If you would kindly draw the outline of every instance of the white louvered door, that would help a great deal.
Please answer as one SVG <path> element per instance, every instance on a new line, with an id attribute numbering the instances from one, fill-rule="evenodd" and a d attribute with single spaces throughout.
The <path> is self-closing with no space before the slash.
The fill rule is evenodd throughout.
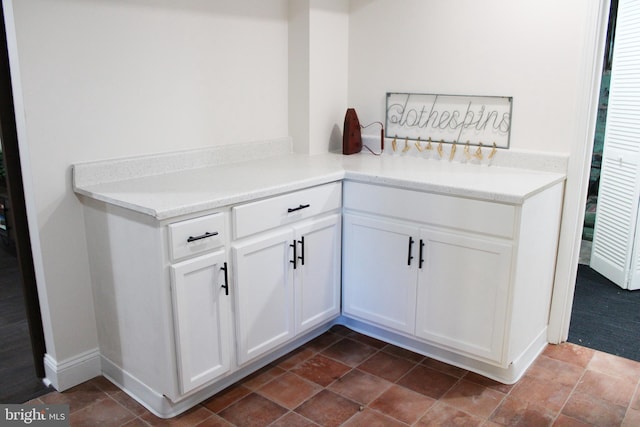
<path id="1" fill-rule="evenodd" d="M 640 222 L 638 216 L 638 206 L 640 198 L 640 0 L 619 0 L 617 23 L 614 48 L 612 73 L 598 201 L 590 266 L 621 287 L 627 289 L 640 289 Z"/>

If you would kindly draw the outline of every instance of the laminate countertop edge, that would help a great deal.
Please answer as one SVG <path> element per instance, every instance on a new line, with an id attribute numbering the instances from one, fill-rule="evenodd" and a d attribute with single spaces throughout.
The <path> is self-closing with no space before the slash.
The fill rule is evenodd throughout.
<path id="1" fill-rule="evenodd" d="M 521 205 L 528 198 L 565 180 L 567 175 L 560 173 L 518 168 L 469 164 L 439 160 L 384 155 L 379 157 L 363 153 L 349 156 L 333 153 L 314 155 L 293 154 L 142 177 L 92 185 L 76 185 L 74 180 L 74 191 L 80 195 L 147 215 L 161 221 L 212 210 L 344 179 L 414 190 L 516 205 Z"/>

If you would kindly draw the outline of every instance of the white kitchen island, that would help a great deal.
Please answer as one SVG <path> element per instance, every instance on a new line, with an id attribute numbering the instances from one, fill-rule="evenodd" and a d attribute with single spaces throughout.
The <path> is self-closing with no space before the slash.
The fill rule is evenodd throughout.
<path id="1" fill-rule="evenodd" d="M 514 383 L 546 345 L 546 331 L 554 272 L 564 181 L 562 157 L 525 155 L 515 159 L 513 167 L 390 154 L 345 156 L 333 153 L 310 156 L 290 153 L 290 139 L 74 165 L 74 189 L 83 202 L 103 373 L 158 416 L 174 416 L 339 323 L 369 335 L 507 383 Z"/>

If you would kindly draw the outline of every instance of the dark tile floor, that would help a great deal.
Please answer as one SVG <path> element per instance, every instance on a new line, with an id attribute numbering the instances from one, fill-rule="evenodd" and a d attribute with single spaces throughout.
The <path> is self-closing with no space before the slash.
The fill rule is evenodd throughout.
<path id="1" fill-rule="evenodd" d="M 502 426 L 640 426 L 640 363 L 571 344 L 550 345 L 516 385 L 504 385 L 469 372 L 370 338 L 338 325 L 311 342 L 177 417 L 166 420 L 157 418 L 104 378 L 96 378 L 63 393 L 52 392 L 30 402 L 37 403 L 69 403 L 71 426 L 287 426 Z"/>

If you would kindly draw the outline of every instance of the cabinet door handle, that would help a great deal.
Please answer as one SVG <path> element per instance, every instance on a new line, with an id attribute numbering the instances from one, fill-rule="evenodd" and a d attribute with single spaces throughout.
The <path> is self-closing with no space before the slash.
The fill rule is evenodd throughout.
<path id="1" fill-rule="evenodd" d="M 197 236 L 189 236 L 187 240 L 188 244 L 189 243 L 207 238 L 215 236 L 219 234 L 218 232 L 205 232 L 204 234 Z"/>
<path id="2" fill-rule="evenodd" d="M 225 289 L 225 295 L 229 295 L 229 288 L 228 275 L 228 271 L 227 262 L 224 262 L 224 266 L 220 268 L 223 272 L 224 270 L 224 285 L 220 286 Z"/>
<path id="3" fill-rule="evenodd" d="M 302 205 L 302 204 L 295 208 L 288 208 L 288 213 L 290 213 L 304 209 L 309 208 L 310 206 L 310 204 Z"/>
<path id="4" fill-rule="evenodd" d="M 408 252 L 407 265 L 411 266 L 411 262 L 414 257 L 412 255 L 412 248 L 414 241 L 412 237 L 409 237 Z"/>
<path id="5" fill-rule="evenodd" d="M 422 269 L 423 263 L 424 263 L 423 252 L 425 244 L 423 240 L 424 239 L 420 239 L 419 254 L 419 269 Z"/>
<path id="6" fill-rule="evenodd" d="M 301 240 L 298 241 L 299 244 L 300 242 L 301 248 L 301 255 L 297 258 L 299 259 L 302 266 L 304 266 L 305 251 L 305 247 L 304 236 L 301 236 Z"/>
<path id="7" fill-rule="evenodd" d="M 289 261 L 289 262 L 293 264 L 294 271 L 297 267 L 297 243 L 295 239 L 294 239 L 292 244 L 288 245 L 293 248 L 293 259 Z"/>

